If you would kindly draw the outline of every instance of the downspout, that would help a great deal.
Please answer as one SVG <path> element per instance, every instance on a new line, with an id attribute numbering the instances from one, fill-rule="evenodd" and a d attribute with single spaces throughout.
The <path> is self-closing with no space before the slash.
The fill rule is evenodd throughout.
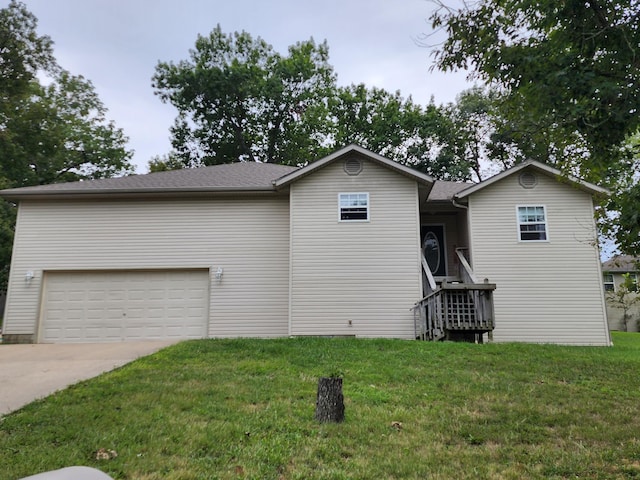
<path id="1" fill-rule="evenodd" d="M 454 206 L 455 207 L 463 209 L 468 210 L 468 206 L 461 204 L 456 201 L 455 197 L 452 198 L 452 203 Z"/>

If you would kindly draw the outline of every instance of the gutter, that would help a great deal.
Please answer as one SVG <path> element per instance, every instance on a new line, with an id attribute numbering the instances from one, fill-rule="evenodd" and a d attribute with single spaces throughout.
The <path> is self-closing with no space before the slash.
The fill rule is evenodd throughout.
<path id="1" fill-rule="evenodd" d="M 0 197 L 10 200 L 24 200 L 90 198 L 114 198 L 163 197 L 198 197 L 216 195 L 232 195 L 241 193 L 247 195 L 280 194 L 272 187 L 229 187 L 209 188 L 195 187 L 170 189 L 159 187 L 158 188 L 118 189 L 80 190 L 60 190 L 23 192 L 7 190 L 0 191 Z"/>

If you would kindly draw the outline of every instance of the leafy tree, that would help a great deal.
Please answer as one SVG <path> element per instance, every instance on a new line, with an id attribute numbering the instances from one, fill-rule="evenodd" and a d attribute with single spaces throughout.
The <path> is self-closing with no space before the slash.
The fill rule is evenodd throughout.
<path id="1" fill-rule="evenodd" d="M 404 100 L 399 92 L 391 93 L 379 88 L 368 88 L 363 84 L 338 88 L 329 100 L 329 109 L 333 120 L 331 143 L 335 145 L 357 144 L 383 155 L 396 160 L 406 158 L 405 149 L 406 143 L 417 137 L 423 114 L 421 107 L 413 103 L 411 98 Z"/>
<path id="2" fill-rule="evenodd" d="M 51 72 L 56 70 L 57 66 L 52 53 L 52 42 L 48 36 L 39 36 L 36 31 L 37 19 L 28 11 L 23 3 L 12 0 L 7 7 L 0 9 L 0 52 L 2 60 L 0 64 L 0 112 L 3 122 L 10 109 L 11 100 L 15 97 L 28 93 L 30 83 L 34 80 L 39 71 Z"/>
<path id="3" fill-rule="evenodd" d="M 168 154 L 162 155 L 158 155 L 151 158 L 148 162 L 149 173 L 152 173 L 165 171 L 178 170 L 185 168 L 185 166 L 179 157 L 173 151 Z"/>
<path id="4" fill-rule="evenodd" d="M 451 103 L 443 108 L 443 114 L 447 116 L 449 122 L 447 150 L 451 156 L 468 165 L 477 180 L 482 180 L 489 165 L 490 155 L 497 126 L 498 118 L 495 111 L 497 93 L 477 86 L 459 93 L 455 103 Z M 511 155 L 507 155 L 508 158 L 500 158 L 502 164 L 506 167 L 511 163 Z"/>
<path id="5" fill-rule="evenodd" d="M 551 165 L 573 173 L 588 154 L 579 135 L 560 132 L 547 118 L 539 118 L 528 113 L 526 105 L 516 102 L 513 96 L 505 95 L 503 91 L 493 88 L 476 86 L 459 94 L 455 102 L 446 106 L 442 111 L 450 120 L 449 146 L 452 156 L 463 159 L 471 166 L 476 178 L 480 180 L 489 174 L 493 174 L 500 170 L 509 168 L 529 158 L 540 159 Z"/>
<path id="6" fill-rule="evenodd" d="M 444 146 L 449 139 L 448 120 L 441 110 L 432 103 L 425 108 L 414 103 L 411 98 L 403 99 L 399 92 L 391 93 L 379 88 L 368 89 L 363 83 L 337 89 L 336 94 L 328 100 L 332 124 L 331 137 L 326 141 L 334 148 L 354 143 L 408 166 L 438 178 L 452 180 L 466 180 L 470 178 L 469 164 L 465 158 L 450 157 Z"/>
<path id="7" fill-rule="evenodd" d="M 219 25 L 207 36 L 198 36 L 194 50 L 190 50 L 190 59 L 177 64 L 162 62 L 157 65 L 152 84 L 162 101 L 173 103 L 179 114 L 172 129 L 172 143 L 176 153 L 186 167 L 241 161 L 256 161 L 294 164 L 325 152 L 320 136 L 326 129 L 326 101 L 335 85 L 333 70 L 328 61 L 327 43 L 317 44 L 312 39 L 289 47 L 288 55 L 282 56 L 263 40 L 244 32 L 225 35 Z"/>
<path id="8" fill-rule="evenodd" d="M 610 168 L 623 153 L 620 148 L 627 137 L 637 131 L 640 124 L 637 108 L 640 103 L 640 56 L 637 51 L 640 40 L 640 4 L 635 0 L 564 1 L 484 0 L 455 9 L 435 0 L 437 6 L 430 18 L 434 27 L 446 33 L 445 41 L 434 50 L 436 66 L 444 71 L 468 67 L 474 76 L 500 87 L 512 102 L 510 112 L 523 111 L 538 122 L 543 122 L 556 133 L 555 138 L 578 136 L 588 155 L 583 155 L 579 165 L 571 165 L 573 169 L 579 168 L 582 175 L 596 180 L 611 175 Z"/>
<path id="9" fill-rule="evenodd" d="M 620 250 L 630 254 L 640 254 L 640 221 L 637 213 L 640 209 L 640 158 L 628 141 L 640 128 L 638 109 L 640 102 L 640 4 L 635 0 L 562 1 L 488 0 L 462 4 L 462 8 L 450 8 L 440 0 L 431 0 L 437 6 L 430 18 L 435 29 L 446 34 L 444 42 L 434 48 L 435 66 L 442 70 L 470 69 L 471 75 L 500 90 L 502 98 L 500 109 L 502 123 L 496 130 L 491 155 L 500 158 L 521 154 L 554 164 L 557 168 L 610 188 L 613 193 L 603 225 L 605 231 L 617 240 Z"/>
<path id="10" fill-rule="evenodd" d="M 74 76 L 61 69 L 49 85 L 44 87 L 34 81 L 30 85 L 30 94 L 12 99 L 16 110 L 14 114 L 6 118 L 5 129 L 11 136 L 9 141 L 0 141 L 0 151 L 3 157 L 11 160 L 0 167 L 13 186 L 34 185 L 93 178 L 102 178 L 132 172 L 132 167 L 129 162 L 132 153 L 126 150 L 127 137 L 105 118 L 106 110 L 95 92 L 91 83 L 80 76 Z"/>
<path id="11" fill-rule="evenodd" d="M 106 120 L 106 110 L 94 90 L 92 84 L 81 76 L 74 76 L 61 68 L 54 59 L 51 39 L 37 34 L 37 19 L 27 9 L 23 3 L 12 0 L 8 6 L 0 10 L 0 156 L 0 188 L 9 188 L 90 178 L 101 178 L 133 172 L 130 160 L 132 153 L 126 149 L 127 138 L 113 123 Z M 0 290 L 5 289 L 10 260 L 15 219 L 15 205 L 3 201 L 0 210 Z M 39 79 L 40 74 L 48 77 L 48 85 L 42 85 Z"/>
<path id="12" fill-rule="evenodd" d="M 632 315 L 631 314 L 635 306 L 640 304 L 640 296 L 638 292 L 637 278 L 627 273 L 622 274 L 623 279 L 621 283 L 617 285 L 615 290 L 607 292 L 607 298 L 612 305 L 623 311 L 622 319 L 624 331 L 628 330 L 630 321 L 634 320 Z M 634 319 L 637 324 L 637 319 Z"/>
<path id="13" fill-rule="evenodd" d="M 633 256 L 640 256 L 640 132 L 632 136 L 626 144 L 629 160 L 625 175 L 621 175 L 618 183 L 619 187 L 616 193 L 608 204 L 609 214 L 609 221 L 603 224 L 605 233 L 614 240 L 622 251 Z"/>
<path id="14" fill-rule="evenodd" d="M 493 102 L 492 117 L 494 128 L 488 148 L 488 155 L 492 160 L 501 164 L 504 168 L 508 168 L 527 159 L 537 159 L 566 172 L 579 176 L 585 171 L 580 167 L 589 154 L 583 138 L 577 131 L 568 131 L 561 128 L 547 115 L 541 116 L 528 110 L 527 101 L 520 96 L 499 93 Z"/>
<path id="15" fill-rule="evenodd" d="M 286 56 L 281 55 L 261 38 L 254 38 L 246 32 L 225 34 L 218 25 L 207 37 L 199 36 L 189 59 L 176 64 L 163 62 L 157 65 L 153 83 L 157 95 L 177 108 L 178 116 L 172 129 L 173 150 L 167 157 L 151 159 L 149 166 L 154 171 L 241 161 L 258 161 L 297 165 L 311 161 L 347 144 L 356 143 L 402 163 L 440 178 L 469 179 L 469 164 L 442 153 L 446 119 L 435 105 L 431 104 L 424 108 L 396 93 L 360 85 L 339 88 L 328 58 L 327 43 L 317 44 L 312 40 L 290 46 Z"/>
<path id="16" fill-rule="evenodd" d="M 8 202 L 2 201 L 0 204 L 0 292 L 6 290 L 9 271 L 16 217 L 16 207 Z M 0 189 L 4 188 L 8 185 L 6 179 L 0 178 Z"/>

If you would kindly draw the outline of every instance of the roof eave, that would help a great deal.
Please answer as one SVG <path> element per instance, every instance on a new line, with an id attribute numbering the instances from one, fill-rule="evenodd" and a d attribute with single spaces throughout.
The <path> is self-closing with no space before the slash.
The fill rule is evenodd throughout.
<path id="1" fill-rule="evenodd" d="M 110 189 L 88 190 L 64 190 L 20 192 L 19 189 L 13 189 L 0 191 L 0 197 L 10 200 L 18 200 L 62 199 L 79 198 L 126 198 L 151 196 L 156 197 L 162 196 L 169 197 L 206 196 L 218 194 L 235 194 L 239 193 L 248 194 L 279 194 L 271 185 L 266 187 L 220 187 L 212 188 L 192 187 L 170 188 L 163 187 L 138 189 Z"/>

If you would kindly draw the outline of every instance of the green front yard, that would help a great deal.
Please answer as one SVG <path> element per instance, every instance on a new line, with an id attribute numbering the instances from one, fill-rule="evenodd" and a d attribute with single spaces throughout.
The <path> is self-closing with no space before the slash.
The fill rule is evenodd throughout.
<path id="1" fill-rule="evenodd" d="M 614 348 L 591 348 L 504 344 L 483 345 L 402 341 L 306 338 L 271 340 L 207 340 L 186 342 L 32 404 L 0 420 L 0 479 L 11 480 L 47 470 L 73 465 L 95 466 L 117 479 L 406 479 L 640 478 L 640 334 L 614 334 Z M 343 374 L 346 415 L 344 424 L 321 425 L 313 421 L 317 378 L 339 371 Z M 109 459 L 95 459 L 99 449 L 112 450 L 118 455 Z"/>

